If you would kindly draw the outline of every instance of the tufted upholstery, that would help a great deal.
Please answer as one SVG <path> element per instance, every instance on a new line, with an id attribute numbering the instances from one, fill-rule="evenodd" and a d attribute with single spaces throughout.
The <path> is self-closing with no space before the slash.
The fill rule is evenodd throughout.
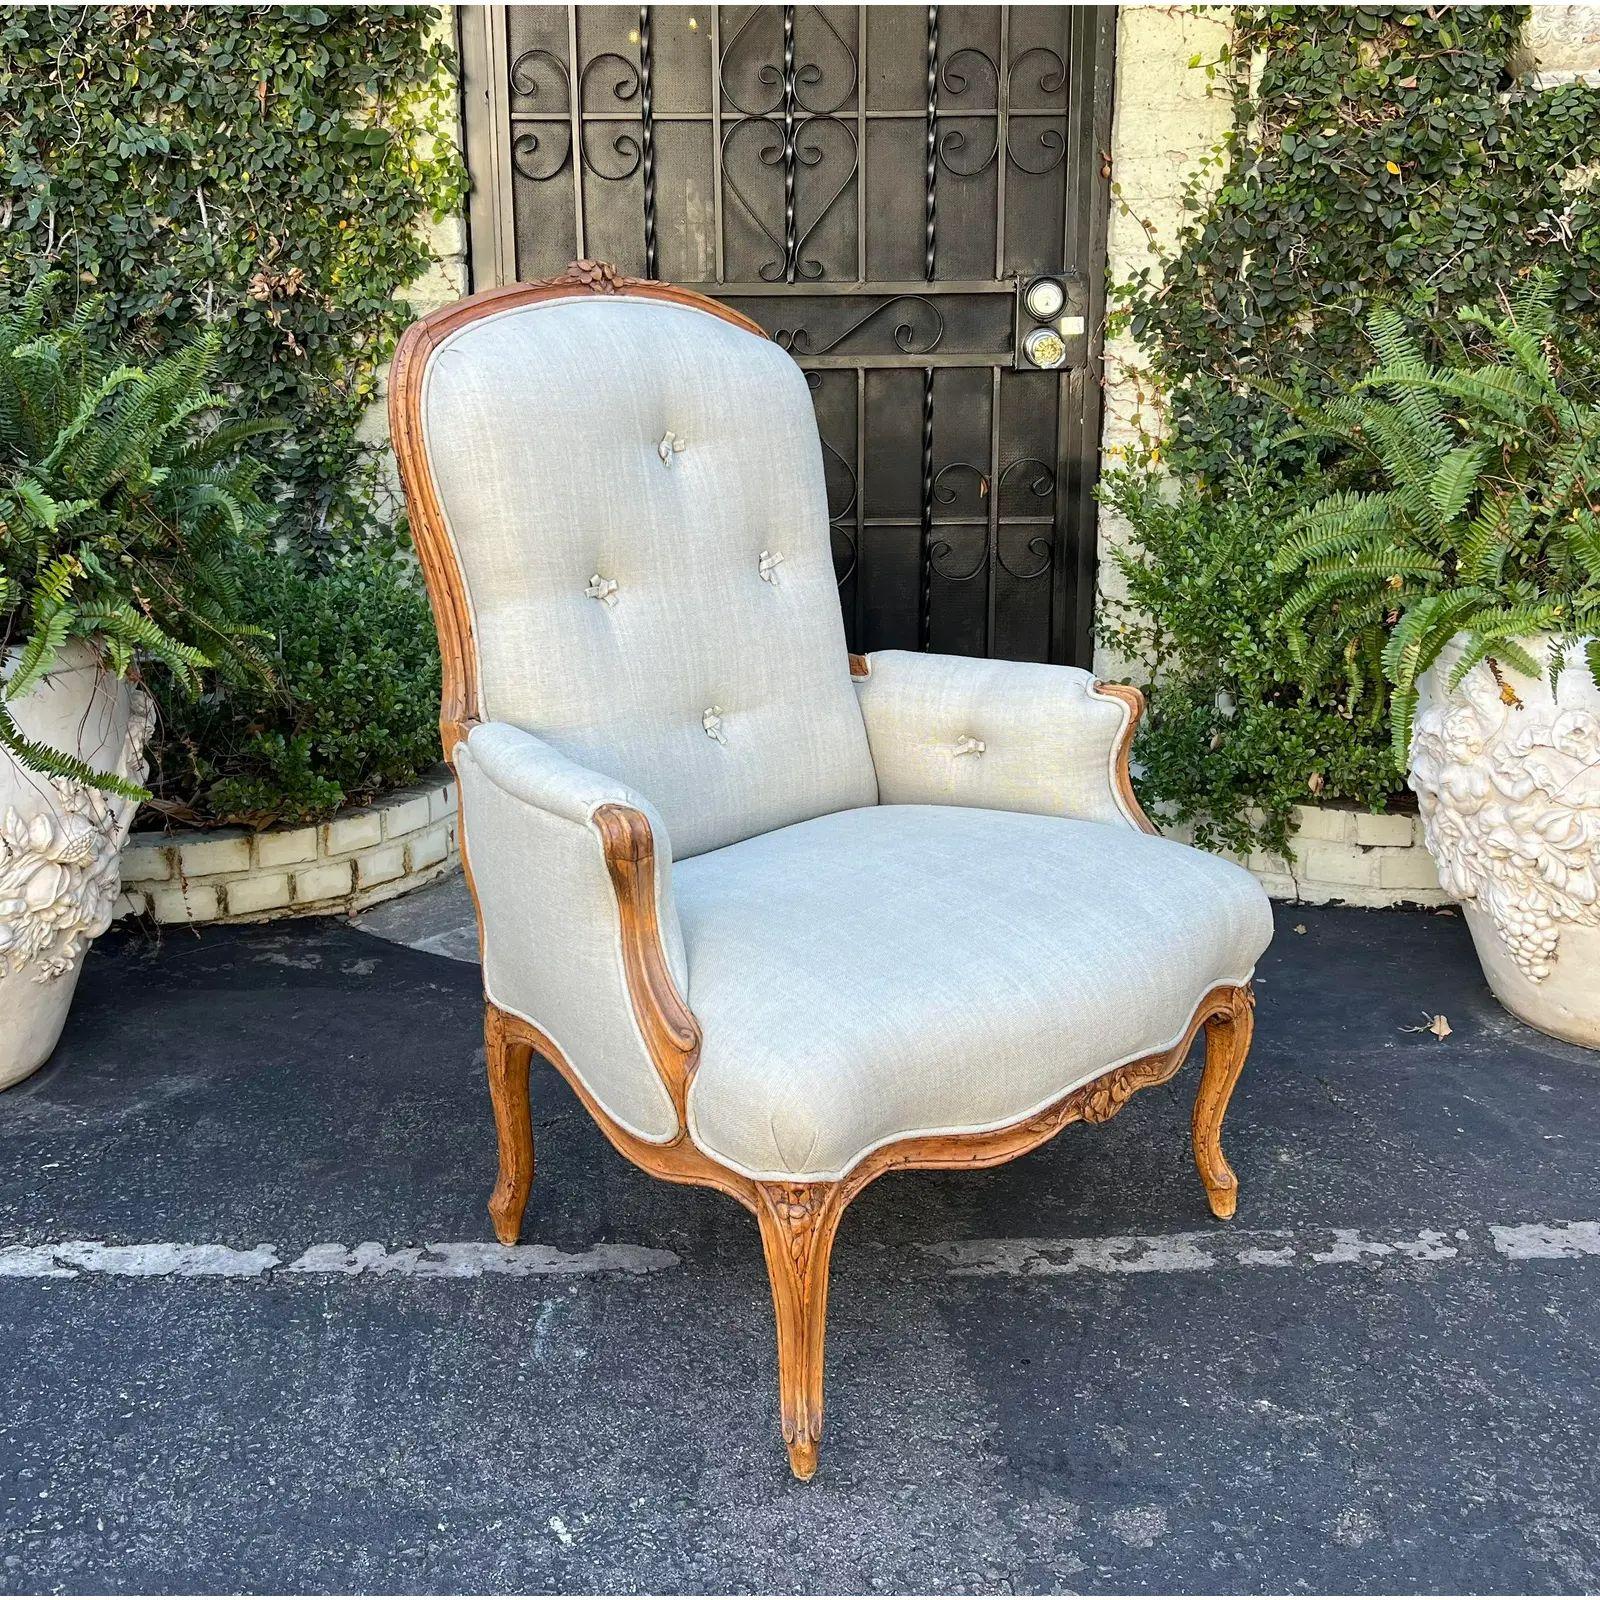
<path id="1" fill-rule="evenodd" d="M 870 674 L 856 681 L 883 804 L 924 803 L 999 809 L 1117 823 L 1134 822 L 1117 791 L 1111 768 L 1130 713 L 1124 702 L 1099 694 L 1092 676 L 1079 668 L 884 650 L 870 656 Z"/>
<path id="2" fill-rule="evenodd" d="M 448 335 L 429 359 L 420 413 L 427 457 L 467 592 L 479 661 L 482 718 L 533 731 L 556 751 L 651 798 L 681 858 L 835 810 L 876 803 L 877 787 L 863 723 L 849 680 L 831 556 L 821 456 L 809 394 L 800 370 L 779 347 L 701 310 L 657 300 L 607 295 L 540 302 L 489 315 Z"/>

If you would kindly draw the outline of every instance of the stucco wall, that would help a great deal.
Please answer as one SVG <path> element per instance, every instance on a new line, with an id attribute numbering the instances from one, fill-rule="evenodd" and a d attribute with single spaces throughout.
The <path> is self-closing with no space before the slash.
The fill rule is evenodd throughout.
<path id="1" fill-rule="evenodd" d="M 1108 228 L 1108 277 L 1113 285 L 1128 282 L 1141 268 L 1152 267 L 1174 245 L 1183 216 L 1182 197 L 1186 180 L 1228 131 L 1232 107 L 1224 86 L 1208 81 L 1203 63 L 1214 62 L 1231 35 L 1231 7 L 1125 6 L 1119 9 L 1111 157 L 1113 193 Z M 1141 358 L 1135 341 L 1126 332 L 1109 340 L 1106 348 L 1105 403 L 1102 439 L 1103 465 L 1115 465 L 1129 445 L 1161 432 L 1160 401 L 1141 374 Z M 1130 530 L 1125 520 L 1103 509 L 1098 523 L 1100 596 L 1124 592 L 1109 553 L 1127 541 Z M 1099 675 L 1114 679 L 1130 676 L 1128 663 L 1097 641 L 1094 665 Z"/>

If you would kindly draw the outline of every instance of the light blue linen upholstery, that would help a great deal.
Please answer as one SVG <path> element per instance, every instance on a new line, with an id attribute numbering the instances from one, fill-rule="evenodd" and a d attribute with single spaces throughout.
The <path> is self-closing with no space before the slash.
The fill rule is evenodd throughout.
<path id="1" fill-rule="evenodd" d="M 869 657 L 870 673 L 856 682 L 878 781 L 880 802 L 973 806 L 1113 822 L 1133 822 L 1116 788 L 1111 768 L 1131 712 L 1121 700 L 1097 694 L 1093 676 L 1080 668 L 885 650 Z"/>
<path id="2" fill-rule="evenodd" d="M 627 785 L 580 766 L 532 734 L 501 723 L 476 727 L 454 756 L 462 797 L 464 845 L 484 923 L 483 977 L 488 999 L 539 1027 L 564 1054 L 602 1107 L 625 1129 L 656 1143 L 677 1133 L 676 1112 L 651 1059 L 629 999 L 623 962 L 620 915 L 593 813 L 606 803 L 630 806 L 646 814 L 654 835 L 657 909 L 669 969 L 682 992 L 688 977 L 672 892 L 672 847 L 666 827 L 651 802 Z"/>
<path id="3" fill-rule="evenodd" d="M 691 1135 L 704 1150 L 753 1178 L 838 1178 L 881 1143 L 919 1133 L 978 1131 L 1016 1121 L 1111 1067 L 1173 1043 L 1211 986 L 1246 982 L 1271 936 L 1271 907 L 1250 873 L 1215 856 L 1123 826 L 951 806 L 883 805 L 820 817 L 681 863 L 674 879 L 689 979 L 688 1000 L 705 1033 L 688 1103 Z"/>
<path id="4" fill-rule="evenodd" d="M 845 644 L 833 569 L 821 453 L 808 390 L 800 370 L 780 347 L 708 313 L 666 302 L 614 296 L 583 296 L 511 309 L 468 324 L 446 338 L 428 362 L 422 408 L 426 451 L 469 596 L 481 675 L 481 717 L 529 729 L 580 764 L 605 772 L 652 798 L 682 857 L 834 809 L 876 802 L 876 784 L 862 721 L 845 667 Z"/>

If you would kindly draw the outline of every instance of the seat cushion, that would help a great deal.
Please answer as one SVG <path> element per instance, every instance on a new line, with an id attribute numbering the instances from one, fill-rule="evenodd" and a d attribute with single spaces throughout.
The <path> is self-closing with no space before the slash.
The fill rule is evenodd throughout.
<path id="1" fill-rule="evenodd" d="M 674 882 L 689 976 L 689 1001 L 705 1037 L 688 1101 L 690 1134 L 704 1150 L 751 1177 L 816 1180 L 839 1178 L 877 1146 L 915 1134 L 982 1131 L 1019 1120 L 1108 1069 L 1174 1043 L 1211 986 L 1246 982 L 1271 936 L 1271 910 L 1262 888 L 1243 868 L 1189 847 L 1113 824 L 944 806 L 882 805 L 832 813 L 711 852 L 675 867 Z"/>

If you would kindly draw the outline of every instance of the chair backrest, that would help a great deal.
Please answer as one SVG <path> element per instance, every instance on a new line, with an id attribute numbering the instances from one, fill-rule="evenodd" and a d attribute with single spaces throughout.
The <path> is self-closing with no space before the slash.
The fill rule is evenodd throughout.
<path id="1" fill-rule="evenodd" d="M 508 722 L 536 733 L 573 759 L 634 786 L 659 809 L 680 857 L 828 812 L 876 802 L 876 781 L 848 664 L 834 576 L 820 445 L 805 378 L 787 354 L 731 309 L 667 285 L 634 283 L 582 262 L 560 281 L 486 292 L 410 329 L 395 360 L 391 421 L 446 659 L 444 730 L 447 752 L 466 718 Z"/>

